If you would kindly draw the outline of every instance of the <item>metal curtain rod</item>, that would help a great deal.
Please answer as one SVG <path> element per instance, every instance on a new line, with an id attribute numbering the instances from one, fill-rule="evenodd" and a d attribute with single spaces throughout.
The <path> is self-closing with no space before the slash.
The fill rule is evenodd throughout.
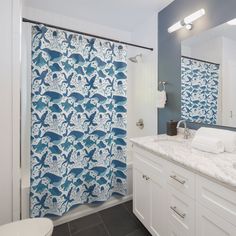
<path id="1" fill-rule="evenodd" d="M 201 62 L 212 64 L 219 65 L 221 64 L 217 63 L 216 63 L 208 61 L 195 58 L 186 56 L 182 56 L 180 57 L 192 60 L 195 60 Z"/>
<path id="2" fill-rule="evenodd" d="M 24 22 L 36 24 L 42 24 L 48 27 L 54 28 L 66 31 L 69 31 L 75 33 L 81 34 L 83 35 L 97 38 L 114 42 L 119 43 L 130 46 L 144 49 L 148 50 L 153 51 L 153 48 L 151 48 L 135 44 L 114 39 L 112 39 L 101 36 L 88 33 L 74 30 L 57 26 L 36 21 L 27 19 L 28 18 L 23 18 L 22 21 Z"/>

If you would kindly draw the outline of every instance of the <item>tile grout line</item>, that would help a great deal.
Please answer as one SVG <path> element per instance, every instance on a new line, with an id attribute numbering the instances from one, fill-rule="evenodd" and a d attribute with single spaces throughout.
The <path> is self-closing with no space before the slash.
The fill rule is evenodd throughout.
<path id="1" fill-rule="evenodd" d="M 129 213 L 130 217 L 135 217 L 136 220 L 141 224 L 143 223 L 141 222 L 140 222 L 138 218 L 134 215 L 133 211 L 129 211 L 128 207 L 124 204 L 126 203 L 124 203 L 122 204 L 128 213 Z M 140 230 L 138 229 L 142 229 L 139 225 L 138 228 L 133 231 L 134 232 Z M 126 236 L 128 236 L 127 234 Z"/>
<path id="2" fill-rule="evenodd" d="M 106 231 L 108 235 L 108 236 L 112 236 L 111 235 L 102 217 L 98 211 L 98 214 Z"/>
<path id="3" fill-rule="evenodd" d="M 125 209 L 129 214 L 129 215 L 133 217 L 133 212 L 132 211 L 130 212 L 127 206 L 123 203 L 124 204 L 122 204 Z"/>
<path id="4" fill-rule="evenodd" d="M 70 224 L 70 223 L 73 221 L 68 222 L 70 234 L 70 236 L 73 236 L 73 234 L 81 233 L 81 232 L 97 226 L 101 224 L 102 223 L 103 223 L 102 219 L 101 218 L 101 223 L 96 223 L 91 226 L 87 226 L 85 227 L 81 230 L 82 229 L 77 230 L 73 233 L 71 233 Z M 82 219 L 83 217 L 73 220 L 74 221 Z M 101 216 L 97 214 L 99 213 L 93 213 L 97 215 L 98 215 L 99 219 L 100 217 Z M 84 216 L 84 217 L 88 217 L 92 215 L 87 215 L 89 216 Z"/>
<path id="5" fill-rule="evenodd" d="M 67 224 L 69 232 L 69 235 L 72 236 L 71 232 L 70 225 L 68 222 Z"/>

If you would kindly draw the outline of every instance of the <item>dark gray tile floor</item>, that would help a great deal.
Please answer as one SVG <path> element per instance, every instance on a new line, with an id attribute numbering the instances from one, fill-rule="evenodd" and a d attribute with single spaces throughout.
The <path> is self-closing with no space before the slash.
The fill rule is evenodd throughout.
<path id="1" fill-rule="evenodd" d="M 53 236 L 152 236 L 145 228 L 141 223 L 135 216 L 132 211 L 132 201 L 128 202 L 124 203 L 88 216 L 78 219 L 62 225 L 58 226 L 54 228 Z"/>

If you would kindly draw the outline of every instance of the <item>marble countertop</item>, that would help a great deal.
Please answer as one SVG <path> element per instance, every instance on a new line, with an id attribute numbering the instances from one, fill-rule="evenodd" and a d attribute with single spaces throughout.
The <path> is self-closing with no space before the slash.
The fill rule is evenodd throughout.
<path id="1" fill-rule="evenodd" d="M 191 143 L 192 139 L 184 140 L 182 135 L 173 136 L 173 137 L 165 135 L 158 135 L 156 136 L 152 136 L 135 138 L 129 139 L 132 143 L 165 159 L 176 162 L 181 165 L 191 170 L 212 178 L 217 181 L 236 191 L 236 153 L 227 153 L 213 154 L 196 150 L 196 149 L 191 148 Z"/>

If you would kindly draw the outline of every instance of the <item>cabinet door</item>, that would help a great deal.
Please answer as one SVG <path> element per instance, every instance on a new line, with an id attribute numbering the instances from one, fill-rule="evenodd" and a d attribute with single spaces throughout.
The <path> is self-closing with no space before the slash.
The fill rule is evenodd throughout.
<path id="1" fill-rule="evenodd" d="M 165 231 L 166 225 L 166 198 L 164 189 L 161 183 L 151 178 L 150 178 L 149 182 L 150 186 L 150 197 L 149 201 L 150 207 L 150 220 L 149 224 L 150 230 L 153 236 L 159 236 L 166 235 Z"/>
<path id="2" fill-rule="evenodd" d="M 147 225 L 149 220 L 148 218 L 150 209 L 149 208 L 149 185 L 143 173 L 139 170 L 135 168 L 134 167 L 133 174 L 133 210 L 135 214 L 138 218 L 145 226 Z"/>
<path id="3" fill-rule="evenodd" d="M 235 227 L 217 215 L 206 208 L 198 204 L 196 209 L 197 213 L 196 231 L 196 235 L 199 236 L 235 236 L 236 234 L 236 227 Z"/>

